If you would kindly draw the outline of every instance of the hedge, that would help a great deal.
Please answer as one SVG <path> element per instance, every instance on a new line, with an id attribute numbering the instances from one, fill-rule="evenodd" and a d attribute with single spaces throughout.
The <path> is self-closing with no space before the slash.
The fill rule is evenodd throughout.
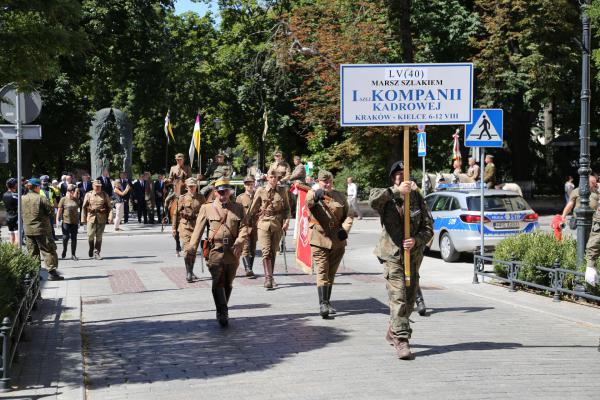
<path id="1" fill-rule="evenodd" d="M 23 281 L 28 272 L 32 278 L 39 269 L 39 261 L 23 252 L 19 248 L 7 243 L 0 243 L 0 321 L 7 316 L 12 317 L 24 293 L 25 289 Z"/>
<path id="2" fill-rule="evenodd" d="M 548 274 L 535 268 L 535 266 L 552 267 L 558 258 L 561 267 L 566 269 L 584 271 L 586 264 L 576 267 L 576 241 L 572 239 L 557 241 L 551 233 L 536 231 L 536 232 L 511 236 L 501 241 L 496 247 L 494 254 L 494 259 L 509 261 L 513 259 L 521 263 L 517 278 L 523 280 L 547 286 L 551 286 Z M 501 277 L 507 277 L 507 266 L 495 262 L 494 267 L 495 273 Z M 574 275 L 567 274 L 563 286 L 569 289 L 573 289 Z M 600 288 L 586 284 L 586 290 L 595 295 L 600 295 Z M 600 267 L 600 258 L 596 263 L 596 268 Z"/>

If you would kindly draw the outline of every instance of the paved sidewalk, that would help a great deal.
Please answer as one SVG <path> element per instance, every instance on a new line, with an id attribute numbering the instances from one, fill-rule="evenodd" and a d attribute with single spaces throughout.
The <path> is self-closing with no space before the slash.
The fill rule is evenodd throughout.
<path id="1" fill-rule="evenodd" d="M 388 317 L 385 284 L 372 250 L 380 229 L 378 220 L 370 219 L 355 222 L 345 262 L 335 283 L 332 300 L 339 313 L 332 321 L 319 318 L 314 278 L 292 266 L 292 254 L 288 254 L 289 271 L 285 274 L 282 256 L 278 256 L 276 270 L 277 291 L 265 292 L 261 281 L 237 277 L 231 300 L 230 327 L 222 330 L 214 320 L 215 313 L 207 270 L 199 283 L 185 283 L 183 260 L 174 256 L 173 242 L 168 234 L 159 235 L 160 227 L 140 227 L 140 232 L 108 235 L 104 244 L 104 260 L 61 261 L 61 270 L 68 278 L 63 282 L 46 284 L 45 293 L 46 310 L 30 334 L 42 338 L 44 329 L 57 340 L 46 339 L 42 353 L 33 353 L 34 342 L 25 343 L 25 362 L 15 382 L 23 389 L 8 394 L 17 398 L 82 398 L 79 341 L 82 336 L 85 359 L 85 396 L 90 399 L 196 399 L 201 398 L 242 399 L 431 399 L 505 399 L 510 398 L 597 399 L 600 394 L 600 309 L 565 302 L 553 303 L 552 299 L 522 292 L 510 293 L 504 288 L 487 284 L 471 285 L 472 267 L 467 263 L 446 264 L 435 255 L 427 256 L 422 268 L 422 284 L 431 315 L 423 318 L 414 313 L 412 346 L 417 358 L 412 362 L 399 361 L 384 339 Z M 81 334 L 76 320 L 81 309 Z"/>

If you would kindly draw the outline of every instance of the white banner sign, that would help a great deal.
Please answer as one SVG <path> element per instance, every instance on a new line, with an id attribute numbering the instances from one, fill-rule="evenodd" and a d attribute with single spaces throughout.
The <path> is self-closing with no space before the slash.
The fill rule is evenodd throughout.
<path id="1" fill-rule="evenodd" d="M 341 64 L 341 126 L 350 126 L 421 125 L 459 125 L 472 123 L 473 101 L 473 63 L 455 63 L 454 64 Z"/>

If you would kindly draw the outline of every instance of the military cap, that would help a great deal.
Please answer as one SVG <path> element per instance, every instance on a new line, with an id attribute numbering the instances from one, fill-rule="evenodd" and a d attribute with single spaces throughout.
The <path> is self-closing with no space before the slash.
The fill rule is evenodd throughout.
<path id="1" fill-rule="evenodd" d="M 320 181 L 324 181 L 328 180 L 333 179 L 333 177 L 332 173 L 326 170 L 322 169 L 321 169 L 318 174 L 318 178 Z"/>
<path id="2" fill-rule="evenodd" d="M 186 179 L 185 183 L 187 187 L 192 186 L 198 186 L 197 181 L 195 178 L 191 177 L 191 178 Z"/>
<path id="3" fill-rule="evenodd" d="M 247 183 L 251 182 L 253 183 L 255 182 L 255 178 L 251 175 L 244 177 L 243 183 Z"/>
<path id="4" fill-rule="evenodd" d="M 178 159 L 185 159 L 184 154 L 182 153 L 177 153 L 175 156 L 176 161 Z"/>
<path id="5" fill-rule="evenodd" d="M 392 178 L 396 172 L 403 171 L 404 169 L 404 164 L 402 160 L 395 162 L 392 166 L 389 173 L 390 178 Z"/>
<path id="6" fill-rule="evenodd" d="M 27 182 L 33 186 L 40 186 L 41 184 L 40 180 L 37 178 L 30 178 Z"/>
<path id="7" fill-rule="evenodd" d="M 75 191 L 77 187 L 76 186 L 75 184 L 69 184 L 67 187 L 67 191 L 72 192 L 70 191 Z"/>
<path id="8" fill-rule="evenodd" d="M 92 186 L 102 186 L 102 184 L 100 180 L 94 180 L 92 184 L 94 185 Z"/>
<path id="9" fill-rule="evenodd" d="M 214 185 L 215 186 L 217 191 L 221 191 L 227 189 L 233 189 L 233 188 L 230 183 L 230 180 L 226 178 L 221 178 L 217 180 Z"/>

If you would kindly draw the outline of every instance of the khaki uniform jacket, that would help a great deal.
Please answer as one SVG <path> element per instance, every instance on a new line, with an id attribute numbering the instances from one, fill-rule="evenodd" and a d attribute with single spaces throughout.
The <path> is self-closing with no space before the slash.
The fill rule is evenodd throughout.
<path id="1" fill-rule="evenodd" d="M 290 180 L 291 176 L 291 169 L 290 165 L 286 162 L 284 161 L 279 162 L 281 163 L 273 162 L 269 168 L 267 176 L 269 172 L 274 170 L 280 173 L 281 176 L 280 181 L 282 182 L 286 182 Z"/>
<path id="2" fill-rule="evenodd" d="M 298 182 L 305 183 L 306 173 L 306 171 L 303 164 L 299 163 L 294 169 L 291 175 L 290 180 L 290 181 L 294 182 Z"/>
<path id="3" fill-rule="evenodd" d="M 193 232 L 196 222 L 201 206 L 205 203 L 205 199 L 203 195 L 198 193 L 192 194 L 189 192 L 184 195 L 180 196 L 177 205 L 177 212 L 172 225 L 174 230 L 178 229 L 180 231 L 185 230 Z"/>
<path id="4" fill-rule="evenodd" d="M 207 170 L 205 174 L 205 178 L 209 180 L 215 180 L 221 178 L 230 178 L 232 175 L 232 166 L 225 164 L 219 164 L 213 163 Z"/>
<path id="5" fill-rule="evenodd" d="M 209 230 L 209 237 L 214 239 L 214 243 L 211 247 L 208 263 L 212 265 L 222 264 L 237 264 L 238 260 L 233 253 L 234 246 L 242 246 L 247 239 L 246 216 L 242 205 L 230 201 L 224 205 L 220 201 L 216 200 L 205 204 L 201 207 L 191 239 L 186 250 L 188 254 L 197 250 L 202 235 L 207 225 Z M 226 215 L 225 222 L 221 225 L 221 221 Z"/>
<path id="6" fill-rule="evenodd" d="M 283 187 L 277 187 L 274 189 L 268 184 L 263 187 L 258 188 L 255 193 L 252 204 L 248 213 L 248 217 L 251 221 L 258 217 L 257 229 L 268 231 L 272 229 L 278 230 L 282 229 L 283 222 L 291 218 L 289 200 L 287 194 L 287 190 Z"/>
<path id="7" fill-rule="evenodd" d="M 190 166 L 186 165 L 180 168 L 177 164 L 171 167 L 169 174 L 169 179 L 174 186 L 175 193 L 178 195 L 184 194 L 182 192 L 186 179 L 192 177 L 192 172 Z"/>
<path id="8" fill-rule="evenodd" d="M 476 164 L 472 165 L 474 166 L 469 166 L 468 170 L 467 171 L 467 176 L 472 179 L 474 180 L 478 180 L 479 179 L 480 169 L 478 165 Z"/>
<path id="9" fill-rule="evenodd" d="M 327 198 L 319 202 L 315 202 L 315 191 L 309 190 L 306 196 L 306 204 L 310 212 L 310 221 L 309 225 L 310 231 L 310 245 L 329 249 L 342 247 L 346 247 L 346 240 L 340 241 L 337 235 L 340 228 L 343 228 L 349 234 L 353 222 L 353 218 L 349 211 L 349 206 L 346 197 L 343 193 L 333 190 L 326 193 Z M 324 207 L 323 203 L 327 204 Z"/>
<path id="10" fill-rule="evenodd" d="M 144 199 L 148 208 L 155 208 L 156 206 L 154 191 L 154 184 L 152 180 L 148 179 L 149 180 L 145 180 L 144 187 L 145 192 L 144 195 Z"/>
<path id="11" fill-rule="evenodd" d="M 496 178 L 495 174 L 496 172 L 494 163 L 490 163 L 485 166 L 484 172 L 484 176 L 483 180 L 485 184 L 486 183 L 490 182 L 493 184 L 497 183 L 496 182 Z"/>
<path id="12" fill-rule="evenodd" d="M 102 191 L 98 193 L 92 191 L 87 193 L 83 201 L 81 219 L 83 223 L 95 222 L 103 224 L 106 224 L 112 215 L 112 203 L 108 195 Z"/>
<path id="13" fill-rule="evenodd" d="M 404 197 L 396 188 L 373 188 L 370 193 L 369 204 L 379 214 L 382 230 L 379 241 L 373 253 L 381 260 L 387 261 L 402 260 L 404 255 L 403 245 L 404 235 Z M 433 236 L 433 219 L 422 196 L 418 190 L 412 190 L 410 194 L 410 228 L 411 236 L 416 240 L 416 245 L 412 248 L 411 253 L 422 253 Z"/>
<path id="14" fill-rule="evenodd" d="M 243 194 L 238 195 L 236 199 L 236 203 L 242 205 L 247 216 L 249 213 L 250 207 L 251 207 L 254 196 L 254 192 L 252 196 L 250 196 L 247 192 L 241 193 Z M 251 221 L 249 221 L 248 224 L 249 227 L 252 227 L 253 225 Z"/>
<path id="15" fill-rule="evenodd" d="M 590 191 L 589 202 L 589 207 L 593 210 L 597 210 L 599 205 L 599 195 L 597 191 Z M 580 207 L 580 199 L 579 188 L 572 189 L 569 199 L 569 201 L 574 203 L 574 208 Z"/>
<path id="16" fill-rule="evenodd" d="M 31 191 L 22 197 L 23 228 L 26 236 L 31 236 L 50 235 L 52 227 L 51 226 L 50 219 L 53 215 L 53 208 L 49 201 L 46 197 L 32 191 Z"/>

